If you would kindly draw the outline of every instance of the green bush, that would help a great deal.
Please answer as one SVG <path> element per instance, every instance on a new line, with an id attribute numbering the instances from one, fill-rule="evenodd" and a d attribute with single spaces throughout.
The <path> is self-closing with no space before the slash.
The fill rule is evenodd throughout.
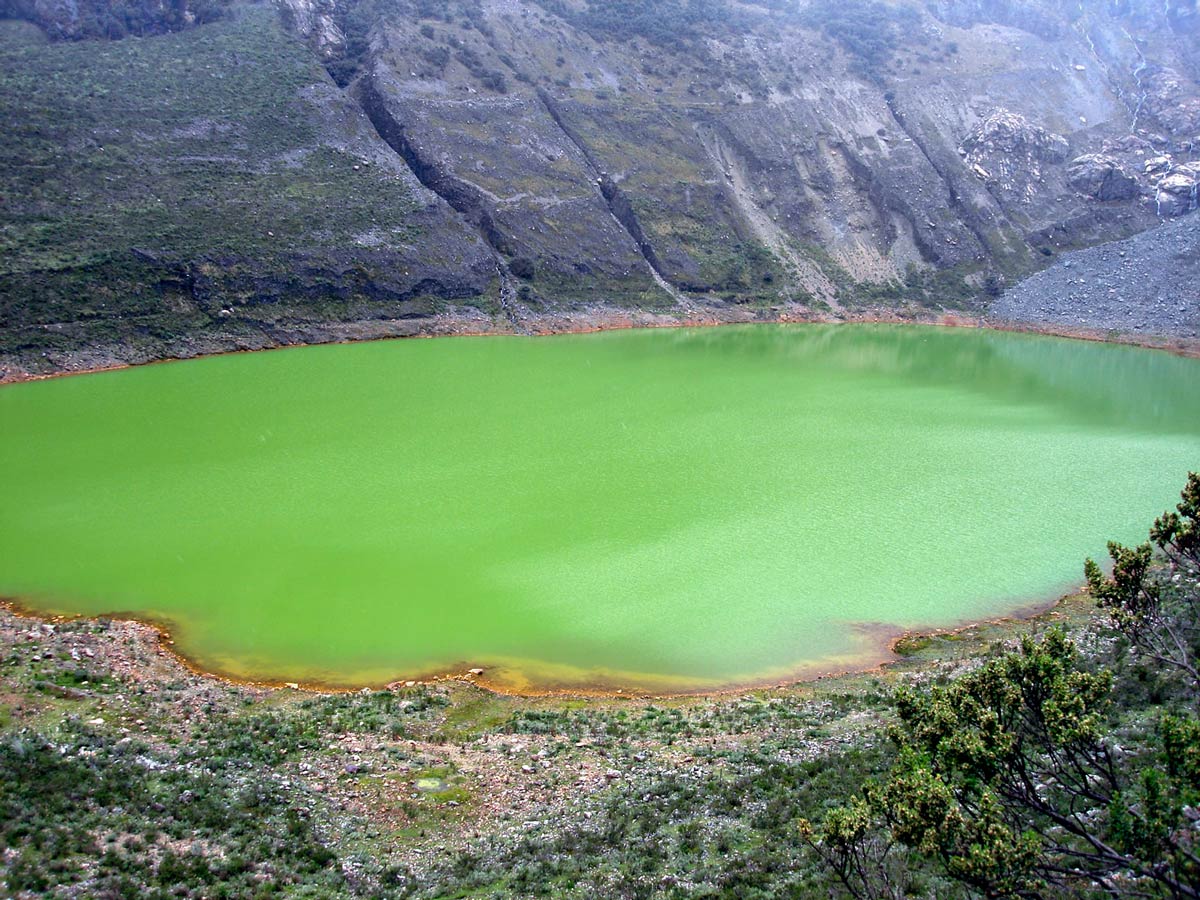
<path id="1" fill-rule="evenodd" d="M 841 47 L 857 61 L 861 70 L 874 75 L 888 62 L 904 33 L 919 21 L 919 15 L 912 8 L 884 3 L 879 0 L 818 0 L 807 7 L 801 15 L 801 21 L 809 27 L 820 30 L 838 42 Z"/>
<path id="2" fill-rule="evenodd" d="M 50 37 L 56 39 L 74 39 L 97 38 L 118 39 L 133 35 L 142 36 L 168 33 L 218 20 L 226 14 L 233 0 L 171 0 L 167 3 L 156 0 L 78 0 L 71 4 L 48 4 L 25 0 L 0 0 L 0 19 L 22 19 L 34 22 L 43 28 Z"/>

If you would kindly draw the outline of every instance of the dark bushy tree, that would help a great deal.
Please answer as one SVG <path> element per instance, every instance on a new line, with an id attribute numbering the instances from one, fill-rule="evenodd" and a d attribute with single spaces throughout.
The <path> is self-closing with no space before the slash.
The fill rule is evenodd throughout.
<path id="1" fill-rule="evenodd" d="M 217 20 L 227 13 L 231 0 L 80 0 L 70 3 L 37 3 L 32 0 L 0 0 L 0 18 L 24 19 L 40 25 L 51 38 L 73 40 L 92 38 L 120 39 L 132 35 L 140 36 L 167 33 Z"/>
<path id="2" fill-rule="evenodd" d="M 911 7 L 894 5 L 875 0 L 819 0 L 807 6 L 800 20 L 809 27 L 821 30 L 840 44 L 845 51 L 857 60 L 861 68 L 869 74 L 878 74 L 878 69 L 889 61 L 905 29 L 910 29 L 918 23 L 919 15 Z"/>
<path id="3" fill-rule="evenodd" d="M 1200 587 L 1200 478 L 1191 474 L 1176 512 L 1159 517 L 1151 531 L 1151 543 L 1132 549 L 1112 544 L 1113 574 L 1107 577 L 1090 559 L 1085 567 L 1090 588 L 1132 647 L 1169 684 L 1162 709 L 1114 709 L 1113 684 L 1122 674 L 1090 667 L 1064 633 L 1054 628 L 1040 641 L 1026 637 L 1019 648 L 946 685 L 922 692 L 907 690 L 897 696 L 899 723 L 892 734 L 900 755 L 888 779 L 828 815 L 819 827 L 803 823 L 802 835 L 855 897 L 896 897 L 905 877 L 905 853 L 918 853 L 974 895 L 987 897 L 1112 896 L 1200 898 L 1200 725 L 1195 678 Z"/>
<path id="4" fill-rule="evenodd" d="M 1109 612 L 1116 627 L 1127 638 L 1135 652 L 1176 673 L 1193 704 L 1200 702 L 1200 475 L 1191 472 L 1177 508 L 1158 517 L 1150 531 L 1150 541 L 1132 549 L 1113 542 L 1108 546 L 1113 574 L 1107 577 L 1098 565 L 1089 558 L 1085 570 L 1090 592 Z"/>

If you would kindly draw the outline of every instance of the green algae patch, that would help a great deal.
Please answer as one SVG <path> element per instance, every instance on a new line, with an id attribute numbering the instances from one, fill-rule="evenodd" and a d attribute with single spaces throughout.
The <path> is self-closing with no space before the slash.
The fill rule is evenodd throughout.
<path id="1" fill-rule="evenodd" d="M 547 338 L 487 337 L 330 346 L 215 358 L 9 386 L 0 395 L 0 593 L 41 611 L 68 614 L 127 614 L 169 624 L 175 648 L 205 669 L 241 678 L 353 686 L 482 668 L 479 682 L 510 689 L 704 690 L 834 670 L 882 659 L 888 640 L 905 630 L 950 626 L 1046 601 L 1079 582 L 1082 558 L 1103 555 L 1105 539 L 1138 540 L 1148 519 L 1172 504 L 1188 470 L 1200 467 L 1200 362 L 1142 349 L 986 331 L 903 327 L 786 325 L 620 332 Z"/>

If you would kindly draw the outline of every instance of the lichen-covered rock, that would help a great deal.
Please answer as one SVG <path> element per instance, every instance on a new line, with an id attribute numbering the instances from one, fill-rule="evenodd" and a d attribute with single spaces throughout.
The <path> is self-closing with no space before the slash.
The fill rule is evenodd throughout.
<path id="1" fill-rule="evenodd" d="M 284 21 L 293 32 L 306 39 L 315 50 L 323 56 L 328 57 L 338 52 L 345 46 L 346 37 L 335 18 L 336 4 L 333 0 L 276 0 L 279 9 Z"/>
<path id="2" fill-rule="evenodd" d="M 1129 173 L 1112 157 L 1101 154 L 1087 154 L 1073 159 L 1068 168 L 1068 183 L 1076 190 L 1099 201 L 1129 200 L 1139 194 L 1139 186 L 1137 179 Z"/>
<path id="3" fill-rule="evenodd" d="M 1200 172 L 1189 167 L 1176 170 L 1162 178 L 1156 185 L 1155 204 L 1158 214 L 1163 217 L 1178 217 L 1196 209 L 1200 200 Z"/>
<path id="4" fill-rule="evenodd" d="M 1064 137 L 1031 123 L 1023 116 L 1005 109 L 997 109 L 981 121 L 963 141 L 962 148 L 969 157 L 986 157 L 998 154 L 1021 156 L 1040 162 L 1060 162 L 1064 160 L 1070 146 Z"/>

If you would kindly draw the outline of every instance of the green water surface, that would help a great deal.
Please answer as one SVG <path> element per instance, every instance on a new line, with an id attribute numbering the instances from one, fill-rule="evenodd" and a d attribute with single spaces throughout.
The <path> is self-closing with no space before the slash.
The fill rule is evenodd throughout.
<path id="1" fill-rule="evenodd" d="M 573 684 L 699 688 L 780 677 L 868 659 L 887 629 L 952 624 L 1046 601 L 1079 582 L 1083 558 L 1103 555 L 1106 539 L 1141 540 L 1151 518 L 1176 501 L 1188 470 L 1200 467 L 1200 362 L 1147 350 L 988 331 L 887 326 L 741 326 L 533 338 L 493 337 L 384 342 L 229 356 L 0 388 L 0 594 L 50 612 L 135 614 L 169 623 L 178 648 L 205 668 L 239 676 L 356 685 L 480 666 L 509 687 Z"/>

